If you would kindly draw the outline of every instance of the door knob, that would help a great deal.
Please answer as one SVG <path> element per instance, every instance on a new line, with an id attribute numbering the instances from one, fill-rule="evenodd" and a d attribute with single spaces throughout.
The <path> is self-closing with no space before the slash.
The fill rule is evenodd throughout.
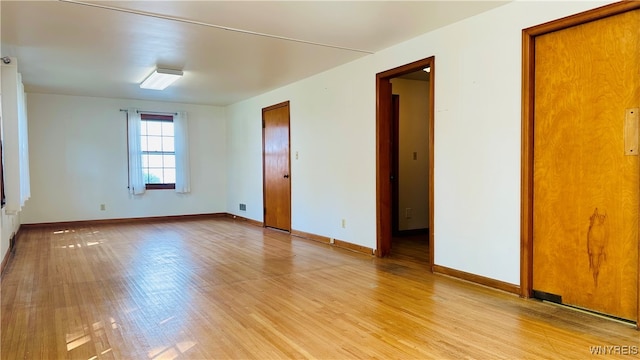
<path id="1" fill-rule="evenodd" d="M 289 176 L 290 175 L 286 174 L 285 173 L 284 178 L 289 178 Z"/>

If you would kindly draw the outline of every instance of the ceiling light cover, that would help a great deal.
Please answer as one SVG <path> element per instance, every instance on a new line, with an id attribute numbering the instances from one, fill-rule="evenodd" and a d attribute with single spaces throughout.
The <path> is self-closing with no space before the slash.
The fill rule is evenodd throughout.
<path id="1" fill-rule="evenodd" d="M 178 70 L 162 69 L 157 69 L 152 73 L 140 84 L 140 88 L 146 89 L 159 90 L 163 90 L 180 78 L 183 74 L 183 72 Z"/>
<path id="2" fill-rule="evenodd" d="M 428 73 L 432 72 L 431 71 L 431 70 L 430 66 L 425 68 L 422 70 Z"/>

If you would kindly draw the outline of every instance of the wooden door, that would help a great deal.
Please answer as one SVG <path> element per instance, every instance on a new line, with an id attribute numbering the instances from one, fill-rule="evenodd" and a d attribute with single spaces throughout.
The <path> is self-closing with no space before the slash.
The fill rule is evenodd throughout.
<path id="1" fill-rule="evenodd" d="M 264 219 L 264 226 L 290 231 L 291 227 L 291 201 L 290 178 L 290 162 L 289 101 L 263 109 L 262 113 L 263 121 L 263 169 Z"/>
<path id="2" fill-rule="evenodd" d="M 564 303 L 631 320 L 638 320 L 638 252 L 639 164 L 638 155 L 625 155 L 624 130 L 626 111 L 640 107 L 640 9 L 539 36 L 535 40 L 535 83 L 533 173 L 533 296 L 549 297 Z"/>
<path id="3" fill-rule="evenodd" d="M 393 228 L 393 203 L 392 194 L 393 188 L 391 180 L 393 164 L 392 163 L 392 141 L 393 133 L 392 110 L 392 89 L 390 77 L 382 78 L 378 73 L 377 84 L 377 90 L 378 94 L 377 105 L 377 161 L 377 244 L 376 255 L 379 257 L 384 257 L 390 254 Z"/>

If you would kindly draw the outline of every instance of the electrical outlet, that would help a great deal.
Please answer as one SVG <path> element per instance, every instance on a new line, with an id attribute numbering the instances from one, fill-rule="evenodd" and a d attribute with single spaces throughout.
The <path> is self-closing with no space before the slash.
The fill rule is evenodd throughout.
<path id="1" fill-rule="evenodd" d="M 412 208 L 406 208 L 405 211 L 405 218 L 407 219 L 411 219 L 412 217 Z"/>
<path id="2" fill-rule="evenodd" d="M 342 228 L 346 228 L 346 219 L 342 219 L 341 222 L 341 226 Z"/>
<path id="3" fill-rule="evenodd" d="M 299 155 L 297 150 L 295 153 L 295 159 L 298 160 L 299 159 Z"/>
<path id="4" fill-rule="evenodd" d="M 105 211 L 106 209 L 106 205 L 104 204 L 100 204 L 100 209 L 101 211 Z"/>

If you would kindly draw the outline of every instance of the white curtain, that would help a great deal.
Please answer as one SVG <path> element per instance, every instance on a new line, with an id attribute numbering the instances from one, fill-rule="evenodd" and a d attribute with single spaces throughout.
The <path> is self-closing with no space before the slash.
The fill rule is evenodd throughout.
<path id="1" fill-rule="evenodd" d="M 17 59 L 11 58 L 10 64 L 1 63 L 2 82 L 0 84 L 1 88 L 3 146 L 4 182 L 6 199 L 5 210 L 7 214 L 17 214 L 22 208 L 30 196 L 29 154 L 28 149 L 28 129 L 26 109 L 26 98 L 22 81 L 21 74 L 17 72 Z"/>
<path id="2" fill-rule="evenodd" d="M 17 73 L 18 85 L 18 110 L 19 142 L 20 164 L 20 206 L 22 207 L 30 197 L 30 184 L 28 140 L 28 129 L 26 107 L 26 99 L 21 74 Z"/>
<path id="3" fill-rule="evenodd" d="M 176 164 L 176 174 L 175 191 L 178 193 L 190 193 L 190 177 L 189 154 L 188 129 L 187 112 L 178 112 L 174 117 L 174 133 Z"/>
<path id="4" fill-rule="evenodd" d="M 129 175 L 129 193 L 132 195 L 139 195 L 145 193 L 145 180 L 143 175 L 142 164 L 141 137 L 141 117 L 137 109 L 128 109 L 127 112 L 128 134 L 128 153 Z"/>

